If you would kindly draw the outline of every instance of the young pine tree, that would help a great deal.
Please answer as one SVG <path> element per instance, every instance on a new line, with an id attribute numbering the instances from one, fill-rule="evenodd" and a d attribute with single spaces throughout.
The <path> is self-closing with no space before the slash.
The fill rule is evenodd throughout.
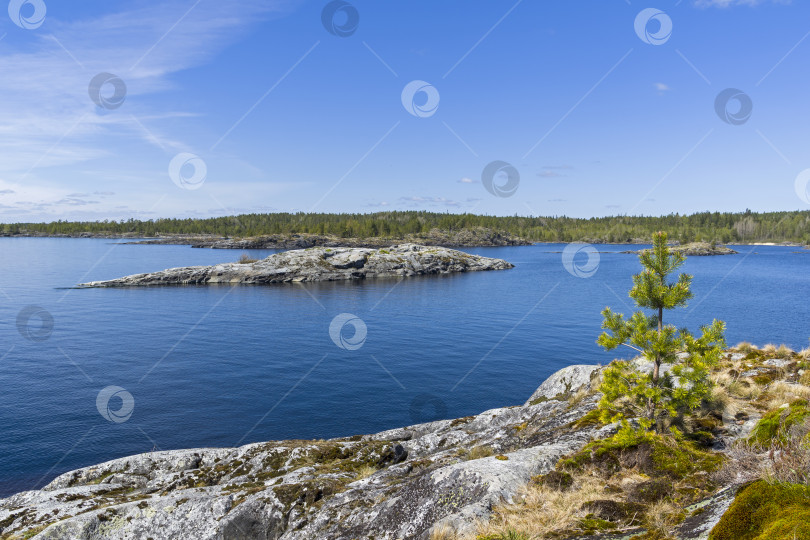
<path id="1" fill-rule="evenodd" d="M 672 325 L 664 324 L 664 311 L 684 307 L 692 295 L 690 288 L 692 276 L 680 273 L 674 282 L 669 279 L 685 262 L 685 255 L 669 249 L 666 232 L 658 232 L 653 235 L 653 248 L 638 255 L 644 271 L 633 276 L 633 286 L 628 294 L 639 307 L 651 310 L 649 315 L 640 310 L 627 319 L 607 308 L 602 311 L 604 331 L 596 342 L 608 351 L 624 345 L 637 351 L 653 364 L 651 369 L 642 371 L 635 362 L 615 361 L 605 369 L 600 390 L 603 394 L 599 407 L 603 421 L 625 421 L 630 417 L 636 418 L 643 429 L 654 427 L 661 432 L 667 419 L 697 408 L 711 391 L 710 368 L 717 363 L 725 347 L 724 336 L 725 323 L 714 319 L 711 325 L 701 327 L 701 337 L 695 337 L 686 329 L 677 329 Z M 670 371 L 663 375 L 661 367 L 665 365 L 671 366 Z"/>

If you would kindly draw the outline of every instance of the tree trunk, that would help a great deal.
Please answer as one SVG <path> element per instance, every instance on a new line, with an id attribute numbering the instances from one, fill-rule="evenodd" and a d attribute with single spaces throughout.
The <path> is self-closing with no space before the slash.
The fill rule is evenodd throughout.
<path id="1" fill-rule="evenodd" d="M 653 379 L 653 383 L 657 385 L 659 379 L 661 360 L 660 354 L 656 354 L 654 361 Z M 662 332 L 663 326 L 662 317 L 663 319 L 663 308 L 659 306 L 658 311 L 658 329 L 659 339 Z"/>
<path id="2" fill-rule="evenodd" d="M 654 364 L 652 376 L 653 385 L 657 387 L 660 377 L 661 356 L 658 352 L 653 360 Z M 652 399 L 648 399 L 648 409 L 649 419 L 655 422 L 655 430 L 660 433 L 660 428 L 659 423 L 655 417 L 655 408 Z M 663 307 L 658 307 L 658 333 L 660 338 L 663 327 Z"/>

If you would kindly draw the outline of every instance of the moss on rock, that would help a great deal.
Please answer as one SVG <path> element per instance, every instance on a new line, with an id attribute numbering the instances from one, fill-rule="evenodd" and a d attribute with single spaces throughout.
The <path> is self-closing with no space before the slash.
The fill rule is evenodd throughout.
<path id="1" fill-rule="evenodd" d="M 756 425 L 748 439 L 749 443 L 755 444 L 764 447 L 768 446 L 774 442 L 784 442 L 788 431 L 791 427 L 800 424 L 810 417 L 810 405 L 807 400 L 796 400 L 787 407 L 780 408 L 772 410 L 765 414 Z"/>
<path id="2" fill-rule="evenodd" d="M 709 534 L 709 540 L 791 540 L 801 538 L 810 538 L 810 486 L 790 484 L 772 484 L 759 480 L 741 489 L 732 504 Z"/>

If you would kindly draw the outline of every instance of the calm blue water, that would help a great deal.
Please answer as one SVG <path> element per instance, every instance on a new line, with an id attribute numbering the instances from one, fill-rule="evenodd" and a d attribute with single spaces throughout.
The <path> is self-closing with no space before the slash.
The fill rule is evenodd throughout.
<path id="1" fill-rule="evenodd" d="M 513 261 L 514 270 L 439 277 L 260 287 L 209 287 L 65 290 L 76 283 L 177 266 L 235 261 L 238 251 L 194 249 L 184 246 L 137 246 L 96 239 L 0 239 L 0 495 L 40 486 L 63 471 L 131 454 L 159 449 L 233 445 L 283 438 L 321 438 L 371 432 L 441 417 L 458 417 L 524 401 L 544 378 L 566 364 L 609 362 L 616 354 L 603 352 L 595 345 L 604 306 L 628 313 L 630 277 L 639 268 L 636 256 L 616 253 L 625 247 L 603 245 L 597 272 L 587 279 L 572 276 L 561 263 L 562 245 L 474 249 L 468 251 Z M 690 258 L 685 269 L 694 275 L 695 300 L 670 321 L 694 328 L 716 316 L 728 322 L 727 342 L 785 343 L 797 349 L 807 346 L 810 333 L 810 253 L 795 253 L 799 248 L 740 246 L 740 256 Z M 366 322 L 367 338 L 358 350 L 344 350 L 335 345 L 329 335 L 330 321 L 340 313 L 352 313 Z M 124 422 L 107 421 L 96 408 L 99 391 L 113 385 L 127 390 L 135 403 L 131 416 Z M 42 341 L 27 340 L 18 330 L 17 315 L 28 305 L 42 306 L 53 318 L 53 332 Z M 35 337 L 39 335 L 39 315 L 25 327 Z M 122 405 L 121 394 L 110 399 L 110 410 L 117 411 Z M 252 255 L 267 256 L 272 251 L 253 251 Z"/>

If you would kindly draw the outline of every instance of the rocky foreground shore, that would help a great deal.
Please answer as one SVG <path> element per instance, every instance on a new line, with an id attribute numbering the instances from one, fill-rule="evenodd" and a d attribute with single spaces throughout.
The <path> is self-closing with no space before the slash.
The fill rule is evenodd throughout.
<path id="1" fill-rule="evenodd" d="M 326 440 L 293 440 L 250 444 L 237 448 L 213 448 L 152 452 L 115 460 L 62 474 L 40 490 L 23 492 L 0 501 L 0 538 L 75 539 L 319 539 L 344 540 L 373 538 L 377 540 L 473 538 L 499 506 L 520 498 L 528 483 L 552 479 L 563 490 L 566 475 L 554 471 L 561 458 L 572 455 L 590 441 L 615 434 L 616 424 L 603 425 L 593 420 L 600 369 L 593 365 L 572 365 L 549 377 L 523 405 L 500 408 L 463 418 L 435 421 L 368 435 Z M 642 504 L 617 502 L 615 493 L 638 491 L 641 501 L 651 503 L 651 483 L 659 490 L 675 489 L 676 481 L 634 474 L 614 486 L 610 481 L 607 500 L 586 502 L 609 526 L 615 512 L 643 512 Z M 676 539 L 703 539 L 733 501 L 734 490 L 722 489 L 686 510 L 689 517 L 677 527 Z M 714 444 L 721 447 L 749 431 L 756 418 L 730 422 Z M 623 454 L 622 465 L 652 472 L 650 457 L 641 449 Z M 568 534 L 559 538 L 627 538 L 633 534 L 627 529 L 621 535 Z M 626 519 L 631 525 L 640 521 L 632 515 Z"/>
<path id="2" fill-rule="evenodd" d="M 175 268 L 152 273 L 138 274 L 110 280 L 85 283 L 78 287 L 112 287 L 219 284 L 265 284 L 293 282 L 331 281 L 383 277 L 396 277 L 478 271 L 510 269 L 513 265 L 503 260 L 478 256 L 447 248 L 409 244 L 401 244 L 380 249 L 360 248 L 313 248 L 277 253 L 259 261 L 244 263 L 229 263 L 210 266 L 199 266 Z"/>
<path id="3" fill-rule="evenodd" d="M 40 532 L 36 538 L 65 539 L 165 539 L 169 538 L 220 539 L 427 539 L 430 530 L 447 523 L 458 531 L 474 529 L 476 519 L 487 518 L 493 505 L 509 499 L 534 475 L 551 470 L 559 458 L 583 446 L 590 438 L 610 435 L 612 428 L 588 427 L 574 431 L 566 426 L 594 408 L 593 398 L 571 409 L 562 398 L 565 393 L 588 385 L 596 366 L 573 366 L 551 377 L 531 396 L 534 404 L 490 410 L 467 418 L 437 421 L 363 436 L 317 441 L 294 440 L 251 444 L 237 448 L 215 448 L 154 452 L 120 459 L 62 474 L 41 490 L 24 492 L 0 501 L 0 534 Z M 487 457 L 468 459 L 474 449 L 487 448 Z"/>

